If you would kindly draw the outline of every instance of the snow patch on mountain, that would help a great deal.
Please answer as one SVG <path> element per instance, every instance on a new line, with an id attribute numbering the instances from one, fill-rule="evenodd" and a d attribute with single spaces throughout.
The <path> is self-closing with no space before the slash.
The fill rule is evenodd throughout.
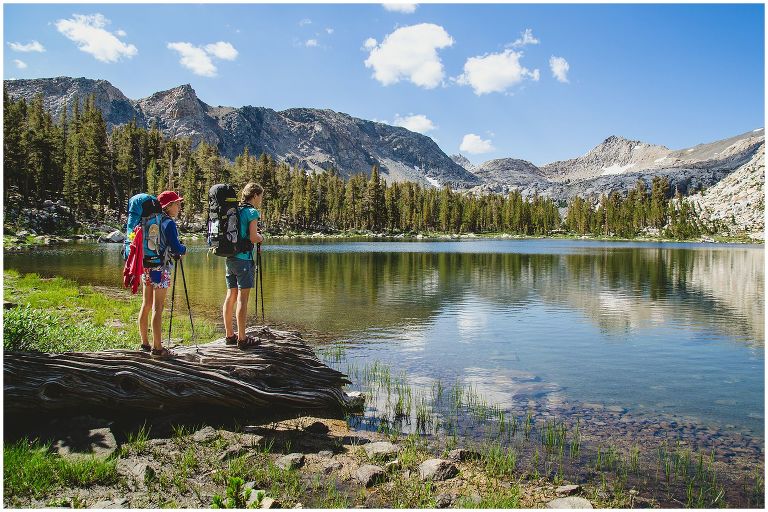
<path id="1" fill-rule="evenodd" d="M 617 164 L 614 164 L 608 167 L 603 167 L 602 175 L 611 175 L 622 174 L 636 165 L 633 163 L 622 166 Z"/>

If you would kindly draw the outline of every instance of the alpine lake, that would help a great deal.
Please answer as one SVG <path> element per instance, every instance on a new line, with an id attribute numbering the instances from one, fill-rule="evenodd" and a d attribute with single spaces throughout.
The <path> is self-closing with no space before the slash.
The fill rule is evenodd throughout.
<path id="1" fill-rule="evenodd" d="M 513 456 L 521 472 L 579 481 L 601 477 L 606 484 L 658 488 L 659 503 L 668 506 L 764 506 L 764 245 L 622 242 L 549 239 L 375 240 L 271 239 L 263 247 L 263 300 L 268 325 L 299 330 L 326 363 L 347 374 L 353 382 L 349 389 L 366 393 L 366 413 L 347 418 L 352 428 L 425 436 L 448 447 L 468 445 Z M 80 284 L 121 287 L 122 245 L 83 243 L 25 253 L 5 254 L 5 268 L 73 279 Z M 184 266 L 193 315 L 218 319 L 225 290 L 224 259 L 209 254 L 203 242 L 191 242 Z M 177 321 L 188 322 L 183 292 L 176 291 Z M 252 324 L 255 320 L 253 298 L 248 312 Z"/>

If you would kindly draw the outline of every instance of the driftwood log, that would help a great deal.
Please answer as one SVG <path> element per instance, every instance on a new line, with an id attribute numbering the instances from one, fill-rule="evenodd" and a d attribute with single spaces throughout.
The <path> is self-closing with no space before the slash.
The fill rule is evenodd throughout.
<path id="1" fill-rule="evenodd" d="M 6 414 L 68 413 L 74 410 L 96 412 L 107 410 L 142 413 L 189 412 L 226 409 L 236 413 L 253 416 L 271 409 L 313 412 L 324 411 L 342 413 L 361 406 L 358 399 L 345 393 L 341 387 L 350 382 L 345 375 L 323 364 L 298 333 L 259 328 L 248 331 L 261 340 L 257 347 L 241 350 L 234 346 L 226 346 L 223 339 L 198 346 L 176 347 L 174 358 L 158 359 L 137 350 L 111 350 L 87 353 L 62 353 L 4 352 L 4 406 Z"/>

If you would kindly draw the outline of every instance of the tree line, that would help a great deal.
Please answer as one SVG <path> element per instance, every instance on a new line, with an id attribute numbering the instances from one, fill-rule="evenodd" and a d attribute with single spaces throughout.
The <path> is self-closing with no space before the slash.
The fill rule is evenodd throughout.
<path id="1" fill-rule="evenodd" d="M 677 190 L 670 200 L 670 183 L 666 177 L 652 177 L 650 192 L 643 180 L 637 180 L 635 187 L 627 192 L 626 198 L 617 192 L 601 195 L 596 206 L 588 200 L 578 197 L 572 198 L 564 221 L 566 229 L 574 233 L 631 238 L 644 233 L 655 232 L 670 238 L 685 239 L 716 232 L 720 228 L 704 220 L 694 204 L 683 197 Z"/>
<path id="2" fill-rule="evenodd" d="M 409 183 L 386 183 L 375 165 L 369 175 L 361 172 L 344 180 L 334 168 L 315 174 L 279 161 L 267 154 L 252 155 L 247 147 L 232 163 L 221 155 L 216 146 L 202 141 L 195 148 L 189 138 L 165 138 L 155 124 L 146 129 L 133 122 L 108 130 L 101 112 L 96 106 L 94 96 L 75 101 L 55 119 L 45 109 L 42 94 L 29 101 L 11 98 L 4 89 L 4 169 L 5 201 L 13 191 L 32 204 L 47 199 L 64 199 L 78 219 L 100 219 L 126 210 L 128 198 L 139 192 L 157 193 L 166 189 L 177 190 L 185 199 L 182 220 L 192 221 L 207 210 L 207 192 L 214 183 L 229 182 L 239 188 L 251 180 L 264 186 L 263 220 L 268 230 L 367 230 L 377 232 L 503 232 L 542 236 L 564 227 L 555 202 L 540 196 L 525 199 L 518 190 L 507 194 L 474 195 Z M 617 192 L 601 198 L 596 208 L 588 201 L 577 197 L 571 201 L 564 226 L 575 233 L 631 236 L 650 226 L 669 226 L 679 236 L 697 234 L 702 227 L 685 201 L 669 201 L 669 185 L 656 179 L 649 194 L 641 182 L 623 199 Z"/>

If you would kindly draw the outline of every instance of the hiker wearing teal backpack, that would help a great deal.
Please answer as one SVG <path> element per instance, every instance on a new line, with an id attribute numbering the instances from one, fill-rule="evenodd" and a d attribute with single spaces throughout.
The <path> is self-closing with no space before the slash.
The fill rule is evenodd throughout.
<path id="1" fill-rule="evenodd" d="M 255 282 L 255 264 L 253 256 L 253 247 L 249 250 L 240 252 L 226 258 L 226 274 L 227 294 L 222 308 L 226 340 L 227 345 L 236 345 L 241 349 L 255 346 L 259 343 L 256 338 L 246 335 L 247 304 L 250 292 Z M 248 240 L 253 244 L 261 244 L 264 239 L 258 229 L 257 221 L 260 217 L 259 209 L 263 199 L 263 188 L 258 184 L 251 182 L 244 187 L 241 193 L 241 203 L 239 207 L 239 221 L 240 238 Z M 235 334 L 232 324 L 233 311 L 235 313 L 237 329 Z"/>
<path id="2" fill-rule="evenodd" d="M 158 254 L 157 259 L 150 262 L 149 266 L 145 264 L 142 280 L 144 285 L 141 307 L 138 320 L 142 350 L 149 351 L 153 357 L 169 357 L 174 354 L 161 345 L 161 332 L 162 314 L 166 297 L 170 283 L 170 277 L 172 269 L 172 257 L 183 257 L 186 252 L 186 247 L 179 242 L 177 225 L 174 219 L 178 216 L 183 198 L 173 191 L 164 191 L 156 197 L 162 210 L 161 222 L 147 226 L 148 233 L 142 233 L 145 240 L 148 236 L 151 242 L 147 242 L 147 247 Z M 151 347 L 148 340 L 149 311 L 152 311 L 152 333 L 153 341 Z M 150 261 L 145 256 L 144 261 Z"/>

